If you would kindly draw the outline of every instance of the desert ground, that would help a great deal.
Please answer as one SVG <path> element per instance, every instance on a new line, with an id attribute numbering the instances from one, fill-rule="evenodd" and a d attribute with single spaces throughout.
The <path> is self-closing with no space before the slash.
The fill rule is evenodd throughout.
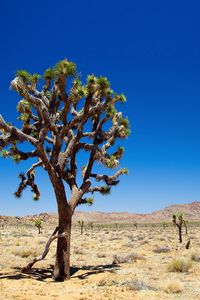
<path id="1" fill-rule="evenodd" d="M 36 263 L 29 274 L 22 273 L 21 269 L 34 257 L 42 253 L 48 239 L 55 227 L 52 222 L 42 222 L 42 234 L 38 233 L 32 221 L 28 220 L 13 224 L 12 222 L 1 225 L 0 236 L 0 281 L 1 299 L 18 299 L 22 300 L 43 299 L 77 299 L 81 300 L 88 299 L 142 299 L 146 300 L 167 299 L 200 299 L 200 228 L 198 224 L 190 224 L 188 235 L 186 236 L 183 228 L 183 243 L 179 244 L 177 229 L 170 224 L 165 228 L 160 224 L 139 224 L 137 229 L 133 223 L 127 224 L 93 224 L 93 228 L 90 224 L 85 224 L 84 233 L 80 235 L 80 228 L 77 223 L 73 224 L 71 250 L 71 280 L 63 282 L 54 282 L 51 277 L 52 269 L 55 259 L 56 241 L 52 242 L 50 250 L 47 256 L 43 261 Z M 191 242 L 190 249 L 186 250 L 185 245 L 190 238 Z"/>

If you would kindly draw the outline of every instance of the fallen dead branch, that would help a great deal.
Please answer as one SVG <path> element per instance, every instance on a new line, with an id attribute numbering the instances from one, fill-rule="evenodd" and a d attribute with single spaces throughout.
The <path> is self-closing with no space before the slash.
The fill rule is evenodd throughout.
<path id="1" fill-rule="evenodd" d="M 59 228 L 60 227 L 56 227 L 54 231 L 47 242 L 45 246 L 44 252 L 39 256 L 34 258 L 33 259 L 29 264 L 24 267 L 21 271 L 24 273 L 31 270 L 31 269 L 35 263 L 44 259 L 48 253 L 50 248 L 50 246 L 53 240 L 57 239 L 58 238 L 65 238 L 67 234 L 68 233 L 64 232 L 60 234 L 55 234 L 58 232 Z"/>

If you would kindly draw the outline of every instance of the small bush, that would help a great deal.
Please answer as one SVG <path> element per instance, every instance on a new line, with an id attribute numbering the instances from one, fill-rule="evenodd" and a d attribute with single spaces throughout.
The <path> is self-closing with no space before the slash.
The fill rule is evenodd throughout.
<path id="1" fill-rule="evenodd" d="M 168 271 L 173 272 L 188 272 L 189 268 L 190 269 L 192 265 L 192 263 L 190 259 L 187 259 L 183 257 L 181 258 L 176 258 L 171 261 L 168 266 Z"/>
<path id="2" fill-rule="evenodd" d="M 129 290 L 139 291 L 142 290 L 154 290 L 156 289 L 152 287 L 147 285 L 142 281 L 134 279 L 129 279 L 131 280 L 127 280 L 121 283 L 122 284 L 120 285 L 125 287 Z"/>
<path id="3" fill-rule="evenodd" d="M 199 253 L 195 253 L 195 252 L 191 254 L 191 259 L 196 262 L 200 262 L 200 254 Z"/>
<path id="4" fill-rule="evenodd" d="M 129 263 L 135 260 L 143 260 L 145 259 L 144 256 L 140 255 L 136 253 L 130 253 L 132 254 L 124 255 L 114 255 L 113 258 L 113 264 L 125 263 Z"/>
<path id="5" fill-rule="evenodd" d="M 167 293 L 172 293 L 176 294 L 177 293 L 181 293 L 183 291 L 183 287 L 181 283 L 177 281 L 170 281 L 172 282 L 168 282 L 164 288 L 164 291 Z"/>
<path id="6" fill-rule="evenodd" d="M 78 249 L 74 249 L 74 254 L 79 255 L 83 255 L 83 250 L 76 248 Z"/>
<path id="7" fill-rule="evenodd" d="M 118 282 L 114 280 L 108 280 L 102 279 L 98 282 L 97 286 L 101 287 L 108 286 L 116 286 L 114 287 L 118 286 Z"/>
<path id="8" fill-rule="evenodd" d="M 153 251 L 153 252 L 158 253 L 166 253 L 171 251 L 170 247 L 166 246 L 158 246 L 154 248 Z"/>
<path id="9" fill-rule="evenodd" d="M 105 279 L 101 279 L 98 283 L 97 286 L 102 287 L 107 285 L 107 283 Z"/>
<path id="10" fill-rule="evenodd" d="M 105 258 L 107 256 L 104 254 L 100 253 L 96 255 L 98 256 L 96 257 L 101 258 Z"/>
<path id="11" fill-rule="evenodd" d="M 30 257 L 34 257 L 38 256 L 38 252 L 36 250 L 26 249 L 16 249 L 18 250 L 13 250 L 12 253 L 13 254 L 16 256 L 19 256 L 23 258 L 26 258 L 32 256 Z"/>

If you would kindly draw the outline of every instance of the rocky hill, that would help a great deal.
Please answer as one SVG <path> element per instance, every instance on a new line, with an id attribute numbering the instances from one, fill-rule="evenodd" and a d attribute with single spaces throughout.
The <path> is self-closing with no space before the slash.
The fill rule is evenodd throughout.
<path id="1" fill-rule="evenodd" d="M 193 203 L 186 204 L 172 205 L 160 210 L 147 214 L 140 214 L 124 212 L 108 212 L 110 213 L 102 212 L 83 212 L 79 211 L 75 212 L 73 217 L 73 221 L 76 222 L 81 219 L 82 219 L 86 222 L 106 223 L 125 222 L 129 223 L 130 222 L 154 222 L 171 221 L 172 215 L 177 212 L 183 212 L 189 221 L 200 221 L 200 202 L 191 202 Z M 30 215 L 22 217 L 16 217 L 0 216 L 0 224 L 7 223 L 20 223 L 25 221 L 29 222 L 33 222 L 36 218 L 40 218 L 42 221 L 52 223 L 57 223 L 57 215 L 55 214 L 42 213 L 38 215 Z"/>

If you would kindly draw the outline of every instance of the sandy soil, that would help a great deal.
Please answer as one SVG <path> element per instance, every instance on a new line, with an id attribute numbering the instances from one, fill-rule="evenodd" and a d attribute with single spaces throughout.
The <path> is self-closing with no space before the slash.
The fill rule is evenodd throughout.
<path id="1" fill-rule="evenodd" d="M 179 299 L 183 300 L 200 299 L 200 261 L 199 239 L 200 235 L 199 228 L 194 226 L 189 229 L 189 236 L 184 236 L 183 244 L 178 243 L 178 237 L 176 229 L 172 227 L 163 228 L 159 225 L 155 227 L 147 226 L 140 226 L 136 230 L 133 225 L 125 226 L 120 225 L 106 226 L 106 225 L 85 229 L 84 234 L 80 236 L 80 230 L 77 226 L 73 227 L 71 254 L 72 275 L 71 280 L 59 283 L 55 283 L 51 278 L 52 266 L 54 262 L 56 242 L 52 243 L 50 251 L 44 261 L 37 263 L 30 274 L 21 273 L 20 268 L 24 266 L 34 257 L 42 253 L 46 242 L 54 228 L 49 227 L 46 222 L 43 226 L 42 234 L 38 235 L 37 230 L 32 224 L 6 225 L 0 230 L 0 283 L 1 299 L 18 299 L 22 300 L 43 299 L 77 299 L 81 300 L 88 299 L 142 299 L 146 300 L 167 299 Z M 193 263 L 187 272 L 172 272 L 167 268 L 174 258 L 180 258 L 180 256 Z M 191 246 L 189 250 L 184 249 L 189 237 L 191 241 Z M 161 251 L 169 251 L 158 253 L 153 251 L 162 246 Z"/>

